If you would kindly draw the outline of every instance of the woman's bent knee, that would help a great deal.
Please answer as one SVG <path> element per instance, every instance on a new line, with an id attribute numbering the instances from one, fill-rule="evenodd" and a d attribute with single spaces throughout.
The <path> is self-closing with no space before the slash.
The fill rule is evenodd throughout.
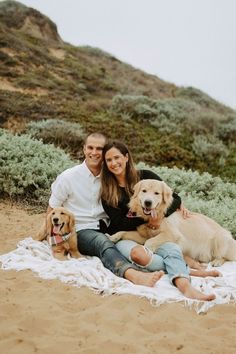
<path id="1" fill-rule="evenodd" d="M 151 260 L 151 256 L 148 254 L 143 246 L 137 245 L 131 249 L 130 256 L 131 261 L 132 261 L 138 265 L 145 266 L 149 264 Z"/>

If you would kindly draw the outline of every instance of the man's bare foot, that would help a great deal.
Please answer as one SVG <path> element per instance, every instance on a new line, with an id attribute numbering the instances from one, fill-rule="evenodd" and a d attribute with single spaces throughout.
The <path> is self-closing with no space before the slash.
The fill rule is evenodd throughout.
<path id="1" fill-rule="evenodd" d="M 223 275 L 217 270 L 206 270 L 202 269 L 200 270 L 192 270 L 190 271 L 190 275 L 200 277 L 209 277 L 207 276 L 215 277 L 219 277 Z"/>
<path id="2" fill-rule="evenodd" d="M 175 284 L 178 289 L 182 292 L 182 294 L 188 298 L 193 299 L 204 301 L 211 301 L 215 299 L 217 297 L 213 294 L 204 294 L 192 287 L 188 279 L 186 278 L 176 278 L 175 280 Z"/>
<path id="3" fill-rule="evenodd" d="M 138 271 L 132 268 L 128 268 L 130 269 L 127 269 L 124 275 L 124 277 L 132 282 L 137 285 L 142 285 L 150 287 L 153 287 L 158 280 L 164 275 L 164 272 L 162 271 L 150 272 L 144 272 Z"/>

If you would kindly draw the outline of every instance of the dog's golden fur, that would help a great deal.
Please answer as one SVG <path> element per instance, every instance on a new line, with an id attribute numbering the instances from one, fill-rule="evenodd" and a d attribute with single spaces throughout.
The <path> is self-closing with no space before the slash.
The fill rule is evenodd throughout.
<path id="1" fill-rule="evenodd" d="M 153 251 L 154 251 L 162 244 L 168 241 L 177 243 L 181 247 L 183 254 L 201 262 L 211 262 L 215 266 L 223 264 L 227 260 L 232 261 L 236 261 L 236 242 L 233 238 L 230 232 L 225 229 L 208 217 L 198 213 L 191 213 L 190 217 L 184 219 L 180 211 L 176 211 L 168 217 L 164 217 L 165 212 L 172 201 L 172 191 L 163 181 L 151 180 L 142 180 L 135 185 L 134 194 L 131 198 L 130 205 L 131 211 L 144 218 L 147 222 L 153 209 L 161 221 L 160 227 L 156 230 L 151 229 L 145 224 L 138 227 L 136 231 L 122 231 L 110 236 L 114 243 L 121 239 L 131 239 L 146 246 Z M 145 207 L 149 204 L 149 208 Z"/>
<path id="2" fill-rule="evenodd" d="M 67 255 L 70 253 L 71 257 L 78 258 L 81 256 L 77 248 L 77 237 L 75 227 L 75 220 L 74 215 L 63 207 L 56 207 L 51 210 L 47 215 L 44 223 L 39 231 L 35 237 L 35 239 L 41 241 L 45 239 L 50 243 L 50 238 L 52 234 L 54 226 L 57 225 L 58 231 L 58 235 L 62 236 L 66 234 L 71 234 L 68 240 L 52 246 L 53 255 L 57 258 L 61 260 L 67 259 Z"/>

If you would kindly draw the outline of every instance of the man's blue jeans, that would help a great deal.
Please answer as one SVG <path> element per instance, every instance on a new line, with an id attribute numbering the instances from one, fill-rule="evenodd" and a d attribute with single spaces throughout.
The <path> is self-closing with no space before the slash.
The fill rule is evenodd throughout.
<path id="1" fill-rule="evenodd" d="M 96 256 L 100 258 L 104 266 L 118 276 L 123 277 L 126 270 L 130 268 L 134 269 L 139 270 L 138 267 L 128 261 L 117 249 L 113 242 L 109 240 L 107 236 L 100 232 L 96 230 L 88 229 L 80 230 L 77 234 L 78 248 L 81 254 L 91 256 Z"/>
<path id="2" fill-rule="evenodd" d="M 183 258 L 182 252 L 180 248 L 176 243 L 166 242 L 157 249 L 153 255 L 152 260 L 145 268 L 149 271 L 154 271 L 163 270 L 168 274 L 171 284 L 175 279 L 179 277 L 189 278 L 189 271 Z M 133 247 L 137 246 L 136 242 L 129 240 L 121 240 L 116 245 L 117 249 L 129 260 L 131 260 L 130 255 L 131 251 Z"/>

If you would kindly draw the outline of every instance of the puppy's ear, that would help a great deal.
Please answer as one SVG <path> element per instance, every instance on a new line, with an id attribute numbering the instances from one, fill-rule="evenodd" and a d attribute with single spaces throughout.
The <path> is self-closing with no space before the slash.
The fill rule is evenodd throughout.
<path id="1" fill-rule="evenodd" d="M 52 211 L 46 216 L 45 227 L 45 233 L 47 237 L 49 235 L 50 237 L 52 230 L 52 223 L 51 219 L 52 215 Z"/>
<path id="2" fill-rule="evenodd" d="M 170 203 L 171 205 L 173 199 L 172 194 L 173 193 L 171 189 L 166 183 L 162 181 L 162 189 L 163 201 L 166 205 L 166 207 L 170 206 Z"/>
<path id="3" fill-rule="evenodd" d="M 74 215 L 70 213 L 69 216 L 69 228 L 70 232 L 73 231 L 75 224 L 75 219 Z"/>

